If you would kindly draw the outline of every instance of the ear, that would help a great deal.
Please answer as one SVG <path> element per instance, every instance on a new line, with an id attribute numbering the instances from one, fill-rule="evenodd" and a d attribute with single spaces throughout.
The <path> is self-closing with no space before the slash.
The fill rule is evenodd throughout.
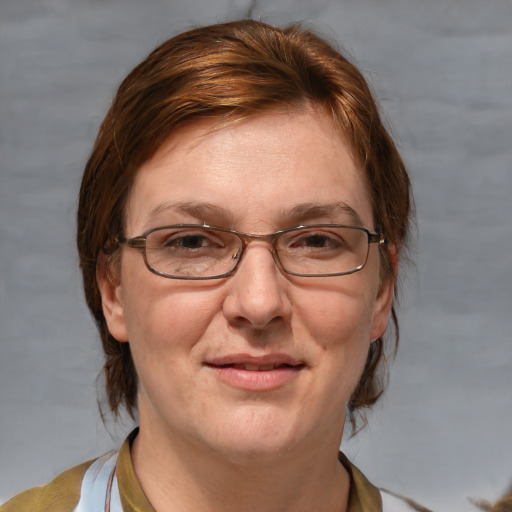
<path id="1" fill-rule="evenodd" d="M 128 342 L 128 337 L 122 300 L 122 291 L 119 271 L 113 272 L 108 258 L 105 254 L 101 253 L 98 259 L 96 269 L 96 278 L 101 296 L 103 313 L 107 323 L 108 328 L 112 336 L 117 340 L 121 342 Z"/>
<path id="2" fill-rule="evenodd" d="M 386 330 L 393 303 L 396 278 L 398 266 L 398 254 L 395 245 L 389 245 L 388 248 L 392 270 L 391 275 L 386 276 L 383 280 L 381 277 L 380 287 L 375 301 L 373 322 L 371 332 L 371 339 L 372 341 L 382 337 Z"/>

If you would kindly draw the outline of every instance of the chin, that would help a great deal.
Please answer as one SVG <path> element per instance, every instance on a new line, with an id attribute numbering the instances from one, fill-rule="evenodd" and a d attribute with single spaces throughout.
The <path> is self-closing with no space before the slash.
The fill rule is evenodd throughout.
<path id="1" fill-rule="evenodd" d="M 229 443 L 224 446 L 219 446 L 217 452 L 224 460 L 228 460 L 232 463 L 242 465 L 255 462 L 263 464 L 275 461 L 283 456 L 292 452 L 295 443 L 288 440 L 282 440 L 264 438 L 255 436 L 253 439 L 247 437 L 244 439 L 230 439 Z"/>
<path id="2" fill-rule="evenodd" d="M 234 461 L 261 459 L 271 459 L 289 452 L 299 447 L 301 436 L 297 429 L 293 429 L 294 418 L 287 417 L 272 408 L 263 407 L 246 407 L 242 415 L 240 411 L 230 419 L 218 427 L 213 435 L 212 444 L 217 446 L 219 451 L 222 451 L 223 455 Z"/>

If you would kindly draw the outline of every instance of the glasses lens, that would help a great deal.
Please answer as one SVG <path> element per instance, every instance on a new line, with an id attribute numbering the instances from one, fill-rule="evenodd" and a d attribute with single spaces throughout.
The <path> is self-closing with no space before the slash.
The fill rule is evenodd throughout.
<path id="1" fill-rule="evenodd" d="M 282 265 L 288 272 L 306 275 L 327 275 L 351 273 L 362 268 L 366 262 L 368 254 L 368 236 L 366 231 L 357 228 L 330 226 L 313 226 L 285 232 L 279 237 L 277 245 L 278 254 Z"/>
<path id="2" fill-rule="evenodd" d="M 158 273 L 173 277 L 196 278 L 206 278 L 220 276 L 232 270 L 236 264 L 236 258 L 242 246 L 241 240 L 232 233 L 195 226 L 193 227 L 176 227 L 160 228 L 148 234 L 146 244 L 146 259 L 149 266 Z"/>

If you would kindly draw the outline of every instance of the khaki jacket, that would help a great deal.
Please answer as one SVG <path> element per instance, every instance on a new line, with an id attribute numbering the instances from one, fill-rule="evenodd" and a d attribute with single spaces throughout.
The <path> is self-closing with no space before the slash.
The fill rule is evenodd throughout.
<path id="1" fill-rule="evenodd" d="M 81 497 L 81 490 L 87 474 L 95 470 L 94 464 L 101 460 L 97 459 L 80 465 L 62 473 L 48 484 L 43 486 L 30 489 L 14 497 L 0 508 L 0 512 L 72 512 L 77 511 L 98 512 L 84 508 Z M 417 510 L 388 494 L 383 494 L 365 478 L 363 474 L 340 452 L 339 459 L 351 476 L 351 485 L 347 512 L 395 512 Z M 135 475 L 130 454 L 130 446 L 136 434 L 134 431 L 123 444 L 116 458 L 111 458 L 117 480 L 118 495 L 122 506 L 122 512 L 155 512 L 145 495 Z M 98 505 L 98 510 L 108 510 L 102 497 L 102 503 Z M 387 506 L 383 510 L 382 495 Z M 80 501 L 81 505 L 77 508 Z"/>

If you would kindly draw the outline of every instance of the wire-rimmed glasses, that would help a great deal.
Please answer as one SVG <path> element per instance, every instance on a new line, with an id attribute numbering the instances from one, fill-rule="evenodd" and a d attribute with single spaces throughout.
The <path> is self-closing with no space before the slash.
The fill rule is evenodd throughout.
<path id="1" fill-rule="evenodd" d="M 379 233 L 372 233 L 365 228 L 338 224 L 324 224 L 302 225 L 266 234 L 250 234 L 216 226 L 189 224 L 176 224 L 149 229 L 139 236 L 133 238 L 117 237 L 117 243 L 139 250 L 142 254 L 147 268 L 153 273 L 166 278 L 192 280 L 220 279 L 232 275 L 236 270 L 248 245 L 253 241 L 263 241 L 269 243 L 274 261 L 285 272 L 296 276 L 311 277 L 339 276 L 357 272 L 364 267 L 368 258 L 370 244 L 385 244 L 385 237 Z"/>

